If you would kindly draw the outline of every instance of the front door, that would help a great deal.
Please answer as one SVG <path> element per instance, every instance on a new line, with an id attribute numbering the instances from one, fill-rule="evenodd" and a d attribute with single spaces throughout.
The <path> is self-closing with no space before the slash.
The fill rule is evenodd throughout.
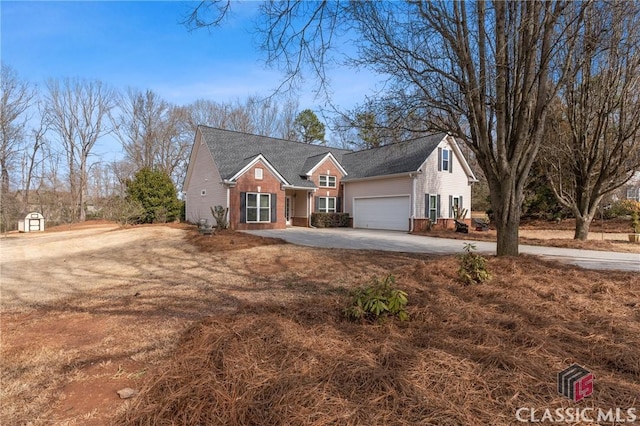
<path id="1" fill-rule="evenodd" d="M 286 225 L 289 226 L 291 225 L 292 209 L 292 197 L 288 196 L 287 196 L 285 200 L 285 215 Z"/>

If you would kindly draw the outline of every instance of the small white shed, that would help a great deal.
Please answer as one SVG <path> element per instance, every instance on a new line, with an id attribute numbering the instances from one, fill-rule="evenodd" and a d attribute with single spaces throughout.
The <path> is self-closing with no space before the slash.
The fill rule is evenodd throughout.
<path id="1" fill-rule="evenodd" d="M 30 232 L 45 231 L 45 218 L 41 213 L 37 212 L 31 212 L 26 215 L 24 219 L 20 219 L 18 223 L 18 228 L 19 232 Z"/>

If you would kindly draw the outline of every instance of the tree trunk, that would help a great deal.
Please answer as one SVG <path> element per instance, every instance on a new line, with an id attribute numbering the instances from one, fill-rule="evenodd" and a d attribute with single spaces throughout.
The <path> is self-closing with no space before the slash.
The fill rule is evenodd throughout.
<path id="1" fill-rule="evenodd" d="M 497 241 L 496 252 L 497 256 L 519 256 L 519 229 L 521 210 L 521 205 L 517 193 L 513 188 L 516 186 L 513 178 L 504 178 L 500 180 L 494 177 L 493 179 L 489 179 L 489 183 L 495 224 L 497 232 Z"/>
<path id="2" fill-rule="evenodd" d="M 519 220 L 507 219 L 501 222 L 496 221 L 497 235 L 498 235 L 496 252 L 497 256 L 518 256 L 519 252 Z"/>
<path id="3" fill-rule="evenodd" d="M 574 239 L 583 241 L 587 240 L 588 235 L 591 223 L 593 218 L 587 215 L 576 215 L 576 221 Z"/>

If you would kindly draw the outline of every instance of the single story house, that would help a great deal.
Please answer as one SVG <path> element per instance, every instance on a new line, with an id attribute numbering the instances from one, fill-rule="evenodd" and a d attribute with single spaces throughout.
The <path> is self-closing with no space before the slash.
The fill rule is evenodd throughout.
<path id="1" fill-rule="evenodd" d="M 446 134 L 436 134 L 386 146 L 358 151 L 345 150 L 208 127 L 198 126 L 184 184 L 187 220 L 194 223 L 205 218 L 214 223 L 211 207 L 218 205 L 228 208 L 228 219 L 231 229 L 280 229 L 290 226 L 309 226 L 312 212 L 348 212 L 353 227 L 362 228 L 410 231 L 424 225 L 427 219 L 442 226 L 453 227 L 453 206 L 459 206 L 470 211 L 471 201 L 471 184 L 477 180 L 454 138 Z"/>

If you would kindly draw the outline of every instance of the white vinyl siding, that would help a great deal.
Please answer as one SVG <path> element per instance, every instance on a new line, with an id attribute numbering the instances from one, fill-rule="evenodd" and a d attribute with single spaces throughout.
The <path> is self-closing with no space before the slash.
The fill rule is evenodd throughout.
<path id="1" fill-rule="evenodd" d="M 434 151 L 421 166 L 422 173 L 417 175 L 416 182 L 416 211 L 417 217 L 428 217 L 426 213 L 426 197 L 418 195 L 421 194 L 439 194 L 441 198 L 439 217 L 446 218 L 452 217 L 449 197 L 459 197 L 462 201 L 462 208 L 471 211 L 471 186 L 467 175 L 457 157 L 446 141 L 440 143 L 439 148 L 449 149 L 451 153 L 450 162 L 450 168 L 451 172 L 444 173 L 438 170 L 439 166 L 437 149 Z"/>
<path id="2" fill-rule="evenodd" d="M 196 137 L 188 168 L 188 175 L 185 181 L 185 206 L 186 220 L 192 223 L 196 223 L 201 219 L 208 219 L 210 223 L 214 223 L 215 221 L 209 207 L 217 205 L 227 206 L 227 192 L 225 187 L 221 183 L 222 180 L 208 147 L 203 143 L 201 143 L 201 136 L 198 130 Z"/>

